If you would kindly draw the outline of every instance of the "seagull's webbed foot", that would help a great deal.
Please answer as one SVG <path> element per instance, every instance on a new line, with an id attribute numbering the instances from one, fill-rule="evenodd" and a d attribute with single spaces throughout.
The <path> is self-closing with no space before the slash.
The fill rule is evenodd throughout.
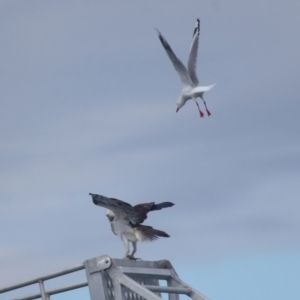
<path id="1" fill-rule="evenodd" d="M 204 113 L 202 112 L 196 99 L 194 99 L 195 102 L 198 108 L 200 115 L 201 119 L 202 118 L 204 117 Z"/>

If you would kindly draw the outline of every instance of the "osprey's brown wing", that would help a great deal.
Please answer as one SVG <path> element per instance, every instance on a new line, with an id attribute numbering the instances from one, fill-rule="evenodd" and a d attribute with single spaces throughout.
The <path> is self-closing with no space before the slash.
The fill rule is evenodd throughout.
<path id="1" fill-rule="evenodd" d="M 149 202 L 151 203 L 145 203 L 136 205 L 133 207 L 136 212 L 138 217 L 139 223 L 143 223 L 144 220 L 147 219 L 147 215 L 149 211 L 150 211 L 154 204 L 154 202 Z"/>
<path id="2" fill-rule="evenodd" d="M 101 195 L 93 194 L 89 193 L 92 197 L 94 204 L 109 209 L 122 215 L 123 215 L 125 219 L 127 217 L 130 223 L 134 225 L 136 225 L 140 223 L 139 218 L 140 220 L 140 218 L 137 212 L 129 203 L 113 198 L 109 198 Z"/>
<path id="3" fill-rule="evenodd" d="M 151 202 L 149 203 L 145 203 L 136 205 L 133 207 L 136 212 L 137 212 L 139 223 L 143 223 L 144 220 L 148 218 L 147 217 L 148 212 L 156 210 L 160 210 L 163 208 L 165 208 L 173 206 L 174 204 L 170 202 L 164 202 L 157 204 L 154 203 L 156 202 Z"/>
<path id="4" fill-rule="evenodd" d="M 159 204 L 155 204 L 154 202 L 139 204 L 133 207 L 128 203 L 114 198 L 110 198 L 100 195 L 89 193 L 92 197 L 94 204 L 99 206 L 104 207 L 120 214 L 125 218 L 128 218 L 129 222 L 133 225 L 137 225 L 143 222 L 147 217 L 148 211 L 158 210 L 169 207 L 173 206 L 174 204 L 170 202 L 163 202 Z"/>

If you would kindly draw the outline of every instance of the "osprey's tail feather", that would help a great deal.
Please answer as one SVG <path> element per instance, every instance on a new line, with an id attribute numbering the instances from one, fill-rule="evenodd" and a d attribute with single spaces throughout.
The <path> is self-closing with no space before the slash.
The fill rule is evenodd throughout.
<path id="1" fill-rule="evenodd" d="M 159 230 L 153 228 L 149 226 L 139 225 L 140 226 L 135 227 L 135 234 L 139 242 L 140 241 L 153 241 L 159 238 L 160 237 L 170 237 L 166 232 Z"/>
<path id="2" fill-rule="evenodd" d="M 175 204 L 171 202 L 161 202 L 163 203 L 155 204 L 151 207 L 150 211 L 159 210 L 163 209 L 161 208 L 166 208 L 171 207 Z"/>

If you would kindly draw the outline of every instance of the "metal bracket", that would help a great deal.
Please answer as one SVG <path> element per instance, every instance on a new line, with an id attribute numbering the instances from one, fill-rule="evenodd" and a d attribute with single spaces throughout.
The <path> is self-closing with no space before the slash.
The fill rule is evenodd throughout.
<path id="1" fill-rule="evenodd" d="M 102 256 L 97 259 L 96 268 L 89 273 L 92 274 L 102 271 L 101 270 L 109 269 L 112 263 L 110 256 L 105 255 L 103 256 Z"/>

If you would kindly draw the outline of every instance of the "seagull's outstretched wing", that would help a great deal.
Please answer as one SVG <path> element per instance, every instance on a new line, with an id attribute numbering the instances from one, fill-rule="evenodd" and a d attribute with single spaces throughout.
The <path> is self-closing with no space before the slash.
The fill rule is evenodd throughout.
<path id="1" fill-rule="evenodd" d="M 139 216 L 135 209 L 128 203 L 114 198 L 109 198 L 101 195 L 93 194 L 89 193 L 92 197 L 94 204 L 98 205 L 99 206 L 104 207 L 124 216 L 125 218 L 127 217 L 129 221 L 132 225 L 136 225 L 139 224 Z"/>
<path id="2" fill-rule="evenodd" d="M 188 64 L 187 66 L 190 77 L 194 84 L 197 85 L 199 84 L 199 80 L 197 76 L 197 58 L 199 41 L 200 29 L 200 21 L 201 20 L 197 19 L 196 24 L 193 35 L 191 46 L 189 54 Z"/>
<path id="3" fill-rule="evenodd" d="M 183 85 L 194 86 L 194 85 L 186 68 L 183 64 L 177 57 L 174 53 L 170 46 L 166 40 L 159 31 L 159 30 L 156 29 L 158 33 L 158 36 L 166 52 L 172 63 L 180 78 Z"/>

